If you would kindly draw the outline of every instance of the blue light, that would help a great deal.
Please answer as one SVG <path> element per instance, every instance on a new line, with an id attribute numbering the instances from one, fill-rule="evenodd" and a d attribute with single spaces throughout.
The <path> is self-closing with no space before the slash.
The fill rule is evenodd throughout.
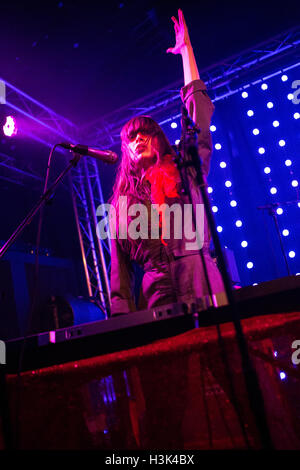
<path id="1" fill-rule="evenodd" d="M 271 194 L 276 194 L 277 192 L 277 188 L 273 187 L 270 189 Z"/>
<path id="2" fill-rule="evenodd" d="M 241 242 L 241 246 L 244 248 L 248 246 L 248 242 L 244 240 L 244 241 Z"/>
<path id="3" fill-rule="evenodd" d="M 264 82 L 261 86 L 261 89 L 264 90 L 268 89 L 268 85 L 265 83 Z"/>
<path id="4" fill-rule="evenodd" d="M 287 74 L 286 76 L 285 74 L 281 76 L 281 79 L 283 82 L 288 80 Z"/>
<path id="5" fill-rule="evenodd" d="M 226 166 L 226 162 L 222 162 L 224 161 L 220 162 L 220 167 L 222 168 L 226 168 L 227 164 Z"/>
<path id="6" fill-rule="evenodd" d="M 241 227 L 242 225 L 242 221 L 241 220 L 237 220 L 235 223 L 235 224 L 237 227 Z"/>
<path id="7" fill-rule="evenodd" d="M 213 132 L 217 131 L 216 130 L 216 126 L 215 125 L 211 125 L 210 127 L 210 131 Z"/>
<path id="8" fill-rule="evenodd" d="M 297 113 L 294 113 L 293 117 L 295 118 L 293 119 L 299 119 L 300 117 L 300 113 L 299 112 L 295 112 Z"/>
<path id="9" fill-rule="evenodd" d="M 172 122 L 171 124 L 171 128 L 175 129 L 176 127 L 177 129 L 177 123 L 176 122 Z"/>
<path id="10" fill-rule="evenodd" d="M 294 97 L 293 93 L 289 93 L 287 96 L 288 101 L 289 100 L 293 100 L 294 98 Z"/>
<path id="11" fill-rule="evenodd" d="M 237 206 L 237 202 L 234 200 L 230 201 L 231 208 L 232 207 L 236 207 Z"/>
<path id="12" fill-rule="evenodd" d="M 297 254 L 293 251 L 290 251 L 288 254 L 290 258 L 294 258 L 296 255 Z"/>
<path id="13" fill-rule="evenodd" d="M 285 162 L 286 167 L 287 166 L 291 166 L 292 165 L 292 161 L 289 159 L 288 158 Z"/>
<path id="14" fill-rule="evenodd" d="M 277 357 L 278 354 L 277 351 L 274 351 L 274 357 Z"/>
<path id="15" fill-rule="evenodd" d="M 248 110 L 247 113 L 248 116 L 251 117 L 255 114 L 254 113 L 253 110 Z"/>
<path id="16" fill-rule="evenodd" d="M 222 148 L 220 143 L 216 143 L 215 146 L 216 149 L 218 150 Z"/>
<path id="17" fill-rule="evenodd" d="M 231 187 L 232 186 L 232 182 L 228 180 L 225 182 L 225 186 L 227 187 Z"/>
<path id="18" fill-rule="evenodd" d="M 285 229 L 282 231 L 283 236 L 288 236 L 289 234 L 289 230 Z"/>
<path id="19" fill-rule="evenodd" d="M 281 371 L 280 374 L 280 378 L 281 380 L 285 380 L 286 376 L 286 374 L 285 373 Z"/>
<path id="20" fill-rule="evenodd" d="M 264 170 L 265 173 L 268 174 L 272 171 L 271 170 L 270 167 L 265 167 Z"/>
<path id="21" fill-rule="evenodd" d="M 218 207 L 217 206 L 213 206 L 212 209 L 212 210 L 215 214 L 218 210 Z"/>
<path id="22" fill-rule="evenodd" d="M 273 108 L 274 104 L 272 102 L 268 102 L 267 105 L 267 106 L 269 109 Z"/>
<path id="23" fill-rule="evenodd" d="M 293 187 L 298 187 L 298 183 L 299 184 L 297 180 L 293 180 L 291 184 L 292 184 Z"/>
<path id="24" fill-rule="evenodd" d="M 280 144 L 278 145 L 282 147 L 285 146 L 286 143 L 285 140 L 281 139 L 278 143 Z"/>
<path id="25" fill-rule="evenodd" d="M 254 130 L 252 131 L 254 135 L 258 135 L 259 133 L 259 129 L 255 128 L 256 129 L 252 129 Z"/>
<path id="26" fill-rule="evenodd" d="M 247 268 L 250 269 L 252 269 L 254 265 L 253 262 L 248 262 L 247 264 Z"/>
<path id="27" fill-rule="evenodd" d="M 276 211 L 278 215 L 282 215 L 283 213 L 283 209 L 282 208 L 278 208 Z"/>
<path id="28" fill-rule="evenodd" d="M 248 93 L 245 91 L 244 92 L 243 91 L 241 95 L 243 98 L 247 98 L 248 97 Z"/>
<path id="29" fill-rule="evenodd" d="M 259 154 L 264 154 L 265 152 L 265 148 L 261 147 L 258 149 Z"/>
<path id="30" fill-rule="evenodd" d="M 223 230 L 222 226 L 217 226 L 217 230 L 219 233 L 223 231 Z"/>
<path id="31" fill-rule="evenodd" d="M 279 125 L 279 121 L 275 120 L 274 122 L 273 120 L 273 125 L 274 127 L 278 127 Z"/>

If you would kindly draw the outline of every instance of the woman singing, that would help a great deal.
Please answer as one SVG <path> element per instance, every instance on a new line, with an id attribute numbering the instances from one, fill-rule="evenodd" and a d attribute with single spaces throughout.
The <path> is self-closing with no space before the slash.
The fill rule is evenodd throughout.
<path id="1" fill-rule="evenodd" d="M 113 190 L 112 202 L 121 224 L 110 228 L 116 232 L 116 237 L 112 238 L 111 267 L 111 315 L 119 314 L 176 302 L 187 302 L 209 294 L 208 279 L 213 294 L 224 292 L 223 282 L 217 267 L 209 252 L 210 236 L 205 216 L 202 222 L 203 236 L 200 253 L 197 245 L 189 243 L 184 229 L 181 237 L 174 236 L 179 223 L 171 212 L 170 220 L 174 222 L 167 238 L 165 231 L 167 213 L 162 209 L 155 225 L 160 235 L 151 237 L 151 230 L 156 231 L 152 226 L 147 238 L 142 232 L 139 238 L 131 237 L 129 233 L 124 237 L 124 223 L 128 227 L 130 220 L 130 210 L 125 214 L 122 200 L 126 199 L 128 208 L 133 204 L 144 204 L 149 214 L 156 211 L 151 208 L 155 204 L 172 206 L 174 204 L 181 208 L 186 204 L 200 205 L 202 201 L 200 191 L 195 180 L 195 170 L 189 166 L 186 170 L 186 179 L 191 197 L 183 191 L 182 180 L 174 161 L 174 151 L 159 125 L 148 116 L 138 116 L 130 120 L 121 131 L 122 149 L 122 159 Z M 166 51 L 183 56 L 184 86 L 181 90 L 181 98 L 194 122 L 201 130 L 198 139 L 198 149 L 205 177 L 209 171 L 212 143 L 209 126 L 214 107 L 206 91 L 206 86 L 200 79 L 198 70 L 183 13 L 179 10 L 177 19 L 173 16 L 176 40 L 175 46 Z M 138 306 L 134 303 L 134 274 L 132 262 L 136 262 L 143 269 L 144 273 Z M 202 267 L 204 259 L 206 268 Z M 123 228 L 120 235 L 123 220 Z"/>

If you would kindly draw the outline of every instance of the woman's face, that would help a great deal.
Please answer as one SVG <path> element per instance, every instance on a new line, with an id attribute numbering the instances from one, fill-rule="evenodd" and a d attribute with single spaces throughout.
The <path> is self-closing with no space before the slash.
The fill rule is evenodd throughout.
<path id="1" fill-rule="evenodd" d="M 130 139 L 127 145 L 129 150 L 130 156 L 133 160 L 137 162 L 143 159 L 153 159 L 155 156 L 155 150 L 153 146 L 153 141 L 152 137 L 141 132 L 138 132 L 135 136 Z"/>

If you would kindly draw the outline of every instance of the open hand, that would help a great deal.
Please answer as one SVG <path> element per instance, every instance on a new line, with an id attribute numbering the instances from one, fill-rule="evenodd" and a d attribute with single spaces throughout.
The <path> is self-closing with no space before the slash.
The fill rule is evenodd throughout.
<path id="1" fill-rule="evenodd" d="M 172 48 L 167 49 L 166 53 L 170 52 L 174 54 L 180 54 L 185 47 L 190 45 L 190 40 L 187 26 L 184 17 L 183 13 L 181 9 L 179 9 L 178 12 L 178 21 L 173 15 L 171 19 L 174 23 L 175 35 L 176 43 L 174 47 Z"/>

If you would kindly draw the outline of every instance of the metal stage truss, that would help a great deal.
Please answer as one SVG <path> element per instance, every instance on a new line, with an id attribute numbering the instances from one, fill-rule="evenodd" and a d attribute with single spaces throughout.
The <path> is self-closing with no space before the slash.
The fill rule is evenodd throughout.
<path id="1" fill-rule="evenodd" d="M 179 117 L 180 101 L 179 90 L 183 81 L 178 80 L 164 88 L 108 114 L 100 119 L 79 128 L 79 127 L 3 80 L 6 91 L 6 106 L 30 120 L 45 131 L 42 139 L 39 133 L 27 134 L 33 139 L 49 147 L 62 140 L 74 143 L 81 142 L 83 135 L 90 145 L 101 148 L 111 148 L 119 143 L 121 126 L 136 114 L 151 114 L 161 125 Z M 107 316 L 109 316 L 110 295 L 109 278 L 110 248 L 109 240 L 99 240 L 96 230 L 97 225 L 96 214 L 97 206 L 104 202 L 98 165 L 95 160 L 83 158 L 69 176 L 69 180 L 87 287 L 89 296 L 99 301 L 104 308 Z M 200 71 L 201 78 L 206 84 L 213 102 L 220 100 L 265 79 L 294 67 L 300 62 L 300 27 L 287 31 L 267 41 Z M 17 162 L 13 157 L 0 153 L 1 179 L 22 185 L 34 179 L 40 179 L 40 175 L 32 174 L 19 167 Z"/>

